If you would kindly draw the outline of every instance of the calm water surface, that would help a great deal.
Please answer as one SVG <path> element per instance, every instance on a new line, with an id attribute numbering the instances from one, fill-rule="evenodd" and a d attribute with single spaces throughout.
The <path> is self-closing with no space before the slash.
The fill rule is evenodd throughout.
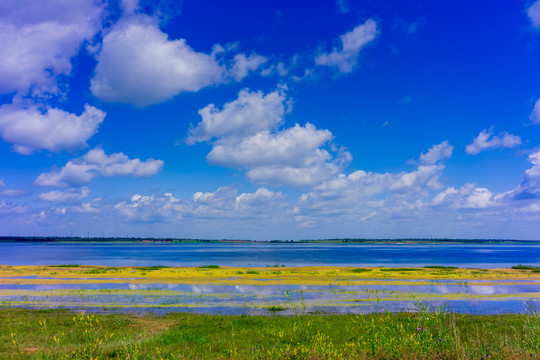
<path id="1" fill-rule="evenodd" d="M 288 266 L 383 266 L 392 267 L 436 265 L 487 268 L 506 268 L 519 264 L 540 266 L 540 246 L 536 245 L 368 245 L 280 244 L 125 244 L 117 243 L 101 244 L 93 243 L 77 244 L 55 243 L 0 243 L 0 264 L 11 265 L 42 265 L 73 264 L 117 266 L 197 266 L 211 264 L 226 266 L 244 266 L 261 267 L 278 264 Z"/>
<path id="2" fill-rule="evenodd" d="M 268 314 L 272 306 L 286 309 L 280 314 L 291 314 L 297 312 L 366 313 L 385 310 L 394 311 L 416 311 L 419 300 L 432 307 L 445 306 L 451 311 L 480 314 L 540 312 L 540 283 L 535 278 L 529 281 L 485 280 L 474 281 L 445 279 L 409 281 L 405 284 L 389 284 L 390 279 L 380 279 L 377 284 L 361 285 L 361 279 L 344 286 L 265 285 L 263 280 L 260 285 L 199 285 L 162 283 L 142 284 L 125 279 L 110 278 L 105 281 L 89 278 L 86 284 L 71 283 L 73 279 L 63 279 L 61 284 L 20 284 L 17 279 L 23 280 L 31 277 L 12 277 L 10 283 L 0 284 L 0 306 L 17 306 L 41 308 L 63 307 L 84 310 L 112 309 L 116 311 L 141 312 L 159 312 L 184 311 L 201 313 L 246 314 Z M 13 265 L 44 265 L 73 264 L 119 266 L 193 266 L 208 265 L 262 267 L 269 265 L 300 266 L 365 266 L 406 267 L 434 265 L 481 268 L 507 268 L 519 264 L 540 266 L 540 245 L 379 245 L 275 244 L 151 244 L 92 243 L 78 244 L 55 243 L 0 243 L 0 264 Z"/>

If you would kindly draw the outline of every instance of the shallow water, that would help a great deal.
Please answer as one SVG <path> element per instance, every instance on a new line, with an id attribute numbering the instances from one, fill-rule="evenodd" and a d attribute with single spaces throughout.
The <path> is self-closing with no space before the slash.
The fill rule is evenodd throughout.
<path id="1" fill-rule="evenodd" d="M 155 312 L 187 311 L 192 312 L 237 314 L 235 313 L 258 314 L 271 313 L 271 307 L 282 308 L 281 314 L 318 312 L 331 313 L 367 313 L 379 311 L 417 311 L 419 301 L 434 308 L 444 306 L 450 311 L 479 314 L 524 313 L 531 311 L 540 311 L 540 284 L 529 281 L 514 281 L 511 285 L 501 281 L 491 285 L 468 285 L 467 281 L 462 283 L 422 280 L 430 285 L 386 285 L 386 279 L 378 284 L 373 285 L 323 286 L 289 285 L 199 285 L 154 283 L 150 284 L 132 283 L 44 284 L 6 284 L 0 286 L 0 305 L 45 308 L 59 307 L 96 309 L 105 308 L 119 311 L 142 312 L 150 311 Z"/>
<path id="2" fill-rule="evenodd" d="M 494 280 L 472 279 L 368 279 L 356 278 L 339 285 L 300 285 L 267 283 L 269 279 L 250 278 L 251 285 L 235 285 L 185 284 L 174 282 L 143 283 L 132 278 L 90 278 L 77 278 L 18 276 L 0 280 L 12 280 L 0 285 L 0 306 L 18 306 L 42 308 L 66 307 L 74 309 L 140 312 L 163 312 L 180 311 L 225 314 L 270 314 L 272 308 L 280 314 L 309 313 L 365 313 L 381 311 L 417 311 L 419 302 L 434 307 L 446 306 L 449 311 L 479 314 L 521 313 L 540 310 L 540 283 L 536 277 L 531 280 L 500 279 Z M 429 265 L 440 265 L 467 268 L 508 268 L 517 264 L 540 266 L 540 246 L 488 245 L 360 245 L 282 244 L 122 244 L 0 243 L 0 264 L 17 265 L 76 264 L 115 266 L 182 266 L 191 267 L 212 264 L 224 266 L 261 267 L 278 264 L 288 266 L 418 267 Z M 51 284 L 38 281 L 54 279 L 57 283 Z"/>

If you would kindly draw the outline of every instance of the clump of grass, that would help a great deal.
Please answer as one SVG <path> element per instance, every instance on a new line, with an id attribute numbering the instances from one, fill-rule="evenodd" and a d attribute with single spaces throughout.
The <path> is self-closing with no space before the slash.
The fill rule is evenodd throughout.
<path id="1" fill-rule="evenodd" d="M 433 269 L 450 270 L 455 270 L 459 267 L 449 266 L 431 265 L 429 266 L 424 266 L 423 268 L 429 269 Z"/>
<path id="2" fill-rule="evenodd" d="M 278 312 L 287 310 L 288 309 L 282 306 L 271 306 L 266 309 L 270 312 Z"/>
<path id="3" fill-rule="evenodd" d="M 510 267 L 513 269 L 522 270 L 532 270 L 532 272 L 540 272 L 540 267 L 531 266 L 521 265 L 522 264 Z"/>
<path id="4" fill-rule="evenodd" d="M 372 271 L 372 269 L 360 268 L 354 268 L 350 270 L 351 272 L 358 273 L 368 272 Z"/>
<path id="5" fill-rule="evenodd" d="M 69 268 L 81 267 L 79 266 L 81 265 L 75 264 L 63 264 L 59 265 L 49 265 L 52 267 Z"/>
<path id="6" fill-rule="evenodd" d="M 416 271 L 419 269 L 415 268 L 381 268 L 378 270 L 385 272 L 392 272 L 409 271 Z"/>
<path id="7" fill-rule="evenodd" d="M 221 267 L 218 265 L 201 265 L 203 266 L 199 266 L 198 268 L 203 269 L 218 269 Z"/>
<path id="8" fill-rule="evenodd" d="M 244 273 L 252 275 L 260 274 L 260 272 L 255 270 L 248 270 Z"/>
<path id="9" fill-rule="evenodd" d="M 138 267 L 137 269 L 141 270 L 142 271 L 151 271 L 163 269 L 168 267 L 164 266 L 150 266 L 148 267 Z"/>

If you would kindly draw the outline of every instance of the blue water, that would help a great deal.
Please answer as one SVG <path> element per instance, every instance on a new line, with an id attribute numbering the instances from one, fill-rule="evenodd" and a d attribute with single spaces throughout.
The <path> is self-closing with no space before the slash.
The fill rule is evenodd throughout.
<path id="1" fill-rule="evenodd" d="M 61 243 L 0 243 L 0 264 L 9 265 L 42 265 L 75 264 L 115 266 L 196 266 L 212 264 L 224 266 L 248 266 L 257 267 L 272 266 L 276 264 L 288 266 L 371 266 L 404 267 L 435 265 L 481 268 L 507 268 L 518 264 L 540 266 L 540 246 L 536 245 L 358 245 L 342 244 L 338 245 L 316 244 L 200 244 L 110 243 L 106 244 L 90 243 L 79 244 Z"/>

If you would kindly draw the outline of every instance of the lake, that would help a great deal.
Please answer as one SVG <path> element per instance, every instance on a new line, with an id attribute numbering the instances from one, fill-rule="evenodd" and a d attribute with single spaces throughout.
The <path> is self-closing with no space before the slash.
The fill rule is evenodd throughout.
<path id="1" fill-rule="evenodd" d="M 78 243 L 0 243 L 0 264 L 11 265 L 47 265 L 70 264 L 117 266 L 151 266 L 155 265 L 187 267 L 214 264 L 225 266 L 260 267 L 277 264 L 288 266 L 358 266 L 412 267 L 431 265 L 488 268 L 507 268 L 519 264 L 540 266 L 540 245 L 398 245 L 314 244 L 169 244 L 143 243 Z"/>

